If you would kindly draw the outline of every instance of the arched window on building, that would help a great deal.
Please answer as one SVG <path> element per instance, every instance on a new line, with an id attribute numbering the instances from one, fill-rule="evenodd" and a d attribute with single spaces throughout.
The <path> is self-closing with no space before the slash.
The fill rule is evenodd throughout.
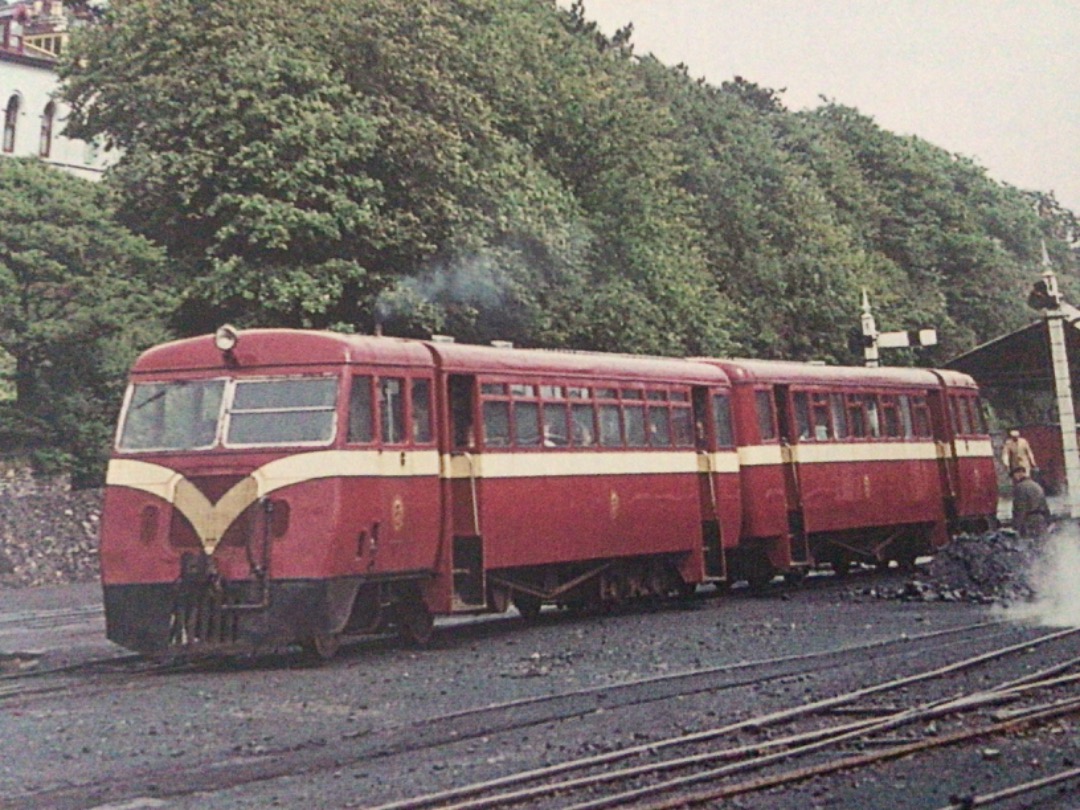
<path id="1" fill-rule="evenodd" d="M 20 100 L 19 95 L 15 94 L 10 97 L 5 111 L 2 148 L 4 153 L 9 153 L 14 152 L 15 146 L 17 122 L 20 105 Z"/>
<path id="2" fill-rule="evenodd" d="M 56 110 L 55 102 L 51 101 L 45 107 L 42 117 L 39 153 L 40 157 L 46 158 L 50 156 L 53 137 L 53 129 Z"/>

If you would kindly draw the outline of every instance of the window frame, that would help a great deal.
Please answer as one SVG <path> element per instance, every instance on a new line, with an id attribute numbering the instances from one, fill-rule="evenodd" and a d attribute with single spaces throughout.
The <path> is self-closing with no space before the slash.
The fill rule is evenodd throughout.
<path id="1" fill-rule="evenodd" d="M 18 126 L 18 119 L 21 112 L 22 100 L 20 94 L 16 92 L 10 96 L 4 110 L 2 141 L 2 151 L 7 154 L 12 154 L 16 151 Z"/>
<path id="2" fill-rule="evenodd" d="M 42 113 L 39 146 L 39 157 L 45 158 L 49 158 L 52 152 L 54 131 L 55 127 L 56 107 L 55 101 L 51 100 L 46 105 Z"/>
<path id="3" fill-rule="evenodd" d="M 229 379 L 226 389 L 222 420 L 220 426 L 220 446 L 225 449 L 245 449 L 288 447 L 328 447 L 336 443 L 340 428 L 340 408 L 342 393 L 342 375 L 337 373 L 301 374 L 248 377 L 237 377 Z M 329 438 L 325 440 L 276 442 L 233 442 L 229 441 L 237 390 L 244 384 L 300 381 L 332 379 L 335 383 L 335 393 L 332 405 L 322 406 L 305 406 L 278 410 L 277 412 L 327 411 L 332 414 L 331 430 Z M 242 413 L 255 412 L 259 409 L 243 409 Z"/>
<path id="4" fill-rule="evenodd" d="M 776 443 L 780 441 L 774 392 L 771 387 L 753 389 L 754 399 L 755 421 L 757 425 L 759 442 L 764 443 Z M 764 402 L 766 407 L 764 413 L 761 406 Z"/>

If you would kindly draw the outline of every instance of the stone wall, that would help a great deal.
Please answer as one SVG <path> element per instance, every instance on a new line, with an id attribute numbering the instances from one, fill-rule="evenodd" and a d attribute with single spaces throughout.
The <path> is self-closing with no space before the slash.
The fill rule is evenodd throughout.
<path id="1" fill-rule="evenodd" d="M 41 478 L 32 476 L 27 470 L 0 465 L 0 587 L 21 587 L 92 581 L 98 578 L 98 533 L 103 492 L 99 489 L 72 491 L 66 478 Z"/>

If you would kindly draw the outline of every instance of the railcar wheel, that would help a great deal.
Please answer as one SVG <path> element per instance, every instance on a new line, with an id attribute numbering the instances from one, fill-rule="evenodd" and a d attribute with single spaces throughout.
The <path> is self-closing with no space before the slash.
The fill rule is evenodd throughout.
<path id="1" fill-rule="evenodd" d="M 399 635 L 408 643 L 418 646 L 425 646 L 430 643 L 434 633 L 434 617 L 421 599 L 399 602 L 396 611 L 396 619 Z"/>
<path id="2" fill-rule="evenodd" d="M 916 573 L 917 569 L 917 556 L 916 552 L 906 550 L 899 555 L 898 562 L 899 567 L 902 573 L 909 575 Z"/>
<path id="3" fill-rule="evenodd" d="M 334 633 L 319 634 L 304 641 L 302 646 L 305 652 L 313 659 L 321 661 L 327 661 L 333 658 L 340 649 L 341 639 L 340 634 Z"/>
<path id="4" fill-rule="evenodd" d="M 499 613 L 504 613 L 510 605 L 510 592 L 506 587 L 491 585 L 488 590 L 488 607 L 493 611 Z"/>
<path id="5" fill-rule="evenodd" d="M 765 590 L 772 582 L 774 575 L 772 572 L 763 572 L 759 571 L 753 573 L 748 576 L 747 580 L 749 588 L 755 592 L 760 592 Z"/>
<path id="6" fill-rule="evenodd" d="M 519 592 L 514 595 L 512 600 L 514 606 L 525 621 L 533 621 L 538 617 L 542 606 L 542 600 L 536 596 Z"/>

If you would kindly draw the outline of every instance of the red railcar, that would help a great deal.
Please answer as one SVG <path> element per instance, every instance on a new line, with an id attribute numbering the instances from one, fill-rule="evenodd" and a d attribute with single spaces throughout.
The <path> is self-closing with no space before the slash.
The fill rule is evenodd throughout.
<path id="1" fill-rule="evenodd" d="M 434 615 L 505 610 L 511 602 L 527 617 L 546 603 L 575 608 L 687 592 L 704 581 L 761 580 L 828 561 L 840 570 L 856 560 L 905 562 L 946 542 L 949 529 L 993 514 L 996 503 L 993 463 L 974 384 L 961 374 L 918 370 L 872 370 L 757 361 L 688 360 L 526 350 L 301 331 L 223 329 L 216 335 L 170 343 L 144 353 L 133 369 L 108 476 L 101 536 L 101 563 L 108 637 L 144 653 L 246 650 L 300 643 L 329 656 L 342 634 L 372 632 L 391 625 L 415 641 L 428 638 Z"/>
<path id="2" fill-rule="evenodd" d="M 990 444 L 973 380 L 963 374 L 916 369 L 833 367 L 777 361 L 729 360 L 715 362 L 730 376 L 744 505 L 740 544 L 732 556 L 732 576 L 753 581 L 767 579 L 778 571 L 794 574 L 823 561 L 842 571 L 855 561 L 886 563 L 895 559 L 906 565 L 946 543 L 951 530 L 985 525 L 995 511 L 994 470 Z"/>
<path id="3" fill-rule="evenodd" d="M 731 388 L 722 369 L 689 361 L 517 350 L 283 330 L 254 330 L 241 333 L 179 341 L 148 351 L 133 370 L 107 481 L 100 553 L 109 638 L 141 652 L 247 649 L 301 642 L 328 656 L 341 633 L 371 631 L 393 623 L 406 635 L 423 641 L 435 614 L 504 609 L 511 600 L 528 616 L 546 602 L 574 606 L 683 591 L 724 574 L 725 550 L 737 543 L 741 503 L 727 399 Z"/>

